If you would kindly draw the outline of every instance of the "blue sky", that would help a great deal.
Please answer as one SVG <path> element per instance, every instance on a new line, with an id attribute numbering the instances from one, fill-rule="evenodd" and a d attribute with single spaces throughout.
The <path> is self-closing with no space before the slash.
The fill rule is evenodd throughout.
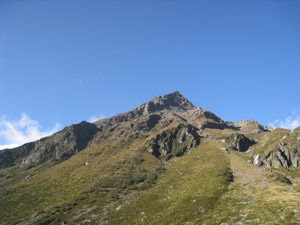
<path id="1" fill-rule="evenodd" d="M 300 124 L 300 104 L 299 100 L 300 68 L 300 1 L 294 0 L 203 1 L 163 0 L 144 1 L 122 0 L 117 1 L 41 0 L 0 0 L 0 145 L 16 144 L 49 134 L 58 129 L 71 124 L 97 117 L 111 116 L 129 110 L 153 97 L 177 90 L 197 106 L 210 110 L 226 121 L 253 119 L 265 125 L 271 124 L 290 128 Z"/>

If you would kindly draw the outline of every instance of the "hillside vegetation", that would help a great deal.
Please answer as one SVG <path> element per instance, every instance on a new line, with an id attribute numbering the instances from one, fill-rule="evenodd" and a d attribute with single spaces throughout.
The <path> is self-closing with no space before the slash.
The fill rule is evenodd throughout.
<path id="1" fill-rule="evenodd" d="M 93 124 L 85 122 L 68 127 L 50 137 L 10 150 L 0 151 L 0 224 L 224 224 L 300 224 L 300 128 L 294 130 L 276 129 L 272 131 L 252 120 L 235 123 L 225 122 L 211 112 L 196 107 L 177 92 L 148 101 L 129 112 L 98 121 Z"/>

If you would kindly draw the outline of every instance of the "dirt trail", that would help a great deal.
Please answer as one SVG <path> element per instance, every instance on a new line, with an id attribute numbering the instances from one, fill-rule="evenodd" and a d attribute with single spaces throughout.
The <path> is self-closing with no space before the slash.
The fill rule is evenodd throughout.
<path id="1" fill-rule="evenodd" d="M 247 162 L 236 154 L 234 153 L 233 153 L 229 155 L 231 167 L 234 177 L 236 183 L 242 186 L 244 191 L 250 196 L 258 195 L 262 193 L 270 184 L 266 176 L 268 172 L 263 169 L 256 166 L 252 164 Z"/>

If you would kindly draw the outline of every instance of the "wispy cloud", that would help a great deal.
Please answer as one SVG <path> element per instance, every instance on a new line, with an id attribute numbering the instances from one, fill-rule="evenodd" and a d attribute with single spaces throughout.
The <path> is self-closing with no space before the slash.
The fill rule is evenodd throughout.
<path id="1" fill-rule="evenodd" d="M 107 117 L 105 115 L 101 113 L 102 114 L 96 115 L 98 116 L 93 116 L 89 118 L 88 122 L 92 122 L 91 123 L 101 119 L 103 119 Z"/>
<path id="2" fill-rule="evenodd" d="M 48 130 L 42 130 L 40 124 L 36 121 L 31 119 L 28 115 L 24 114 L 22 114 L 20 119 L 17 121 L 12 121 L 7 119 L 7 117 L 3 116 L 0 119 L 0 137 L 5 140 L 6 143 L 4 145 L 0 145 L 0 150 L 3 149 L 16 147 L 29 142 L 37 140 L 43 137 L 48 136 L 58 131 L 60 127 L 60 123 L 56 123 L 52 129 Z"/>
<path id="3" fill-rule="evenodd" d="M 292 115 L 294 116 L 289 116 L 283 120 L 280 120 L 278 119 L 269 124 L 269 126 L 274 127 L 274 128 L 279 127 L 287 129 L 291 129 L 292 130 L 298 127 L 299 125 L 300 127 L 300 116 L 298 116 Z"/>

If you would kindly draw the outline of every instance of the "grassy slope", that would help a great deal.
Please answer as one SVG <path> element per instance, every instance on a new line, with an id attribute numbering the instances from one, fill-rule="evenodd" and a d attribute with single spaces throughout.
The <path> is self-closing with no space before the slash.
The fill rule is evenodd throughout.
<path id="1" fill-rule="evenodd" d="M 299 184 L 292 186 L 274 181 L 268 172 L 249 163 L 245 154 L 232 151 L 228 156 L 221 150 L 222 142 L 216 138 L 224 136 L 224 132 L 214 133 L 210 130 L 214 138 L 203 139 L 200 145 L 190 153 L 180 158 L 173 158 L 164 165 L 142 148 L 145 140 L 137 138 L 112 142 L 109 140 L 95 144 L 64 162 L 54 166 L 45 164 L 26 171 L 16 168 L 5 169 L 0 171 L 0 191 L 0 224 L 12 224 L 26 220 L 28 223 L 45 224 L 49 223 L 56 224 L 66 221 L 70 224 L 85 222 L 92 224 L 208 224 L 300 224 L 299 212 L 300 208 L 300 195 Z M 230 182 L 232 170 L 234 177 L 234 182 Z M 166 172 L 162 172 L 166 166 Z"/>
<path id="2" fill-rule="evenodd" d="M 33 219 L 29 217 L 45 213 L 47 218 L 43 222 L 50 221 L 54 223 L 65 221 L 70 221 L 74 214 L 84 206 L 96 206 L 100 208 L 117 198 L 121 192 L 129 187 L 135 188 L 138 182 L 145 181 L 139 189 L 148 188 L 154 182 L 157 172 L 161 166 L 158 160 L 141 149 L 142 143 L 138 140 L 121 141 L 111 144 L 108 142 L 92 146 L 83 151 L 64 162 L 48 168 L 46 164 L 26 171 L 16 168 L 12 168 L 1 171 L 2 177 L 0 181 L 1 185 L 0 200 L 0 224 L 12 224 L 16 222 L 20 222 L 24 218 Z"/>
<path id="3" fill-rule="evenodd" d="M 224 160 L 223 153 L 206 144 L 184 157 L 175 158 L 165 165 L 141 148 L 145 140 L 132 138 L 128 141 L 113 142 L 107 141 L 103 143 L 93 145 L 66 161 L 54 166 L 46 164 L 25 171 L 16 167 L 2 170 L 0 200 L 0 224 L 12 224 L 24 221 L 31 223 L 58 223 L 64 221 L 75 223 L 93 217 L 95 223 L 108 220 L 114 224 L 119 222 L 125 224 L 129 221 L 134 221 L 130 216 L 136 217 L 136 209 L 142 210 L 141 204 L 146 207 L 145 211 L 151 208 L 154 216 L 156 212 L 162 212 L 162 208 L 168 206 L 163 213 L 170 215 L 165 222 L 173 221 L 174 217 L 178 216 L 178 222 L 197 219 L 197 214 L 203 205 L 205 211 L 212 210 L 216 201 L 226 189 L 230 173 L 224 173 L 229 164 Z M 127 208 L 132 211 L 120 221 L 113 221 L 124 212 Z M 165 167 L 169 167 L 166 173 L 160 173 Z M 146 204 L 150 202 L 153 198 L 157 200 L 150 205 Z M 183 208 L 187 209 L 185 214 L 181 214 Z M 161 174 L 155 186 L 156 177 Z M 121 210 L 114 210 L 121 205 Z M 88 213 L 84 213 L 84 209 L 88 209 Z M 220 161 L 212 164 L 213 161 Z M 140 220 L 135 220 L 137 224 Z M 201 157 L 197 157 L 201 153 Z M 157 218 L 157 222 L 161 220 Z"/>
<path id="4" fill-rule="evenodd" d="M 231 167 L 233 171 L 235 181 L 230 185 L 229 190 L 225 195 L 223 195 L 218 206 L 215 211 L 215 215 L 212 219 L 208 218 L 209 224 L 218 224 L 222 223 L 235 224 L 300 224 L 300 218 L 299 214 L 300 206 L 300 201 L 299 203 L 300 192 L 295 190 L 293 186 L 274 181 L 268 172 L 249 163 L 240 156 L 244 153 L 232 152 L 228 157 L 231 163 Z"/>
<path id="5" fill-rule="evenodd" d="M 299 137 L 299 129 L 292 133 L 288 130 L 282 129 L 277 129 L 272 132 L 249 135 L 249 137 L 253 138 L 258 142 L 251 147 L 251 152 L 243 153 L 232 151 L 227 157 L 230 161 L 230 167 L 233 171 L 234 181 L 229 187 L 229 191 L 224 194 L 220 200 L 218 207 L 214 211 L 215 215 L 211 219 L 209 214 L 206 223 L 211 224 L 218 224 L 222 223 L 233 224 L 300 224 L 300 184 L 299 180 L 300 176 L 300 169 L 295 167 L 288 168 L 276 169 L 272 168 L 272 173 L 256 166 L 248 162 L 249 159 L 253 159 L 254 155 L 260 153 L 263 157 L 270 151 L 277 148 L 282 138 L 286 135 L 286 137 L 283 141 L 294 144 L 297 134 Z M 220 148 L 226 146 L 220 141 L 231 133 L 229 131 L 210 130 Z M 288 176 L 293 181 L 293 185 L 289 185 L 279 180 L 278 175 Z M 293 142 L 289 137 L 293 135 Z"/>
<path id="6" fill-rule="evenodd" d="M 202 144 L 191 153 L 183 157 L 170 160 L 167 172 L 161 175 L 158 180 L 156 185 L 152 188 L 138 194 L 127 204 L 122 206 L 120 210 L 113 209 L 108 220 L 110 224 L 181 224 L 189 222 L 199 224 L 202 220 L 202 214 L 212 212 L 218 203 L 218 199 L 226 192 L 229 183 L 230 177 L 229 163 L 224 156 L 224 154 L 208 142 Z"/>

